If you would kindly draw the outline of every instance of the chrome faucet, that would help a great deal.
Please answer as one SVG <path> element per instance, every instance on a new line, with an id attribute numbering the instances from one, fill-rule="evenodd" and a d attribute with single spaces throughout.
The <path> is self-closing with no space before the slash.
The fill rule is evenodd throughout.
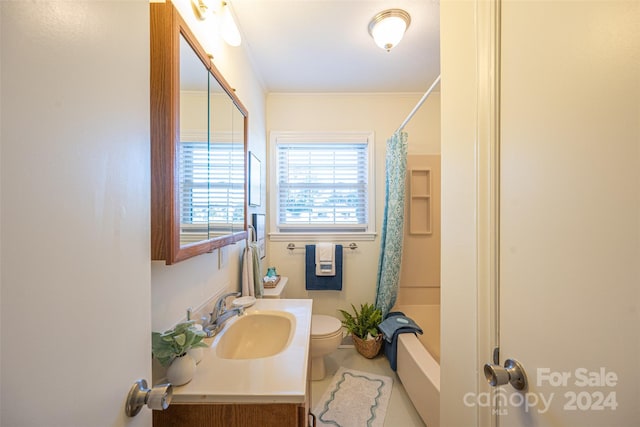
<path id="1" fill-rule="evenodd" d="M 214 306 L 213 310 L 210 314 L 208 325 L 202 327 L 208 338 L 214 336 L 220 331 L 227 320 L 236 315 L 241 316 L 244 312 L 244 307 L 240 306 L 232 309 L 227 309 L 226 300 L 229 296 L 234 296 L 238 297 L 242 294 L 239 292 L 232 292 L 223 295 L 218 299 Z"/>

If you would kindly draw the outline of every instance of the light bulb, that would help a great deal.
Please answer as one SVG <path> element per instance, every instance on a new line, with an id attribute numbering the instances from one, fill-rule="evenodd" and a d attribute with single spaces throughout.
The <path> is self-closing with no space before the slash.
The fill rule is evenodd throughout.
<path id="1" fill-rule="evenodd" d="M 222 6 L 222 15 L 220 21 L 220 29 L 221 35 L 225 42 L 230 45 L 236 47 L 240 45 L 242 40 L 240 33 L 229 8 L 228 4 L 225 1 Z"/>
<path id="2" fill-rule="evenodd" d="M 406 27 L 406 22 L 402 18 L 393 16 L 384 19 L 375 25 L 372 31 L 372 35 L 376 44 L 380 47 L 388 51 L 395 46 L 402 40 Z"/>

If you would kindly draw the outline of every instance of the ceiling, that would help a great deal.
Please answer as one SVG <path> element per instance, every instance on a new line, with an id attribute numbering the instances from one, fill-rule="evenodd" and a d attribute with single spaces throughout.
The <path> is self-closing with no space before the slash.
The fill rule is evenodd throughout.
<path id="1" fill-rule="evenodd" d="M 268 92 L 425 92 L 436 77 L 440 74 L 439 23 L 439 2 L 435 0 L 231 0 L 232 9 L 243 38 L 242 43 L 248 51 L 254 67 Z M 368 33 L 368 24 L 377 13 L 390 8 L 402 8 L 411 15 L 411 23 L 402 41 L 389 52 L 377 47 Z"/>

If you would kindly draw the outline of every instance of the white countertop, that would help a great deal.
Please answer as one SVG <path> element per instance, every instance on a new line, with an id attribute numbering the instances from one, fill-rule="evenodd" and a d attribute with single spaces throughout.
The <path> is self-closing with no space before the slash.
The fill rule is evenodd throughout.
<path id="1" fill-rule="evenodd" d="M 173 403 L 276 403 L 304 403 L 307 384 L 312 307 L 312 299 L 258 299 L 254 305 L 246 309 L 246 313 L 257 312 L 264 310 L 277 310 L 289 312 L 296 317 L 295 330 L 291 342 L 285 350 L 273 356 L 256 359 L 240 360 L 219 358 L 216 354 L 216 345 L 229 326 L 239 318 L 235 317 L 226 322 L 223 330 L 215 336 L 210 347 L 204 348 L 203 358 L 197 366 L 194 378 L 188 383 L 173 389 Z"/>
<path id="2" fill-rule="evenodd" d="M 264 288 L 263 294 L 263 298 L 280 298 L 283 293 L 284 289 L 286 286 L 288 281 L 288 277 L 281 276 L 279 281 L 275 288 Z"/>

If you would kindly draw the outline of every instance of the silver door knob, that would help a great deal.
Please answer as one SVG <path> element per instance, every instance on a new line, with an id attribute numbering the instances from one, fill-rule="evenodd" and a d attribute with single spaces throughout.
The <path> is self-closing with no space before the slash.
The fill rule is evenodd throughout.
<path id="1" fill-rule="evenodd" d="M 125 412 L 129 417 L 133 417 L 138 414 L 142 407 L 146 405 L 153 410 L 163 410 L 167 409 L 172 399 L 173 389 L 172 385 L 168 383 L 155 386 L 148 390 L 146 380 L 140 379 L 135 382 L 131 388 L 128 395 L 125 408 Z"/>
<path id="2" fill-rule="evenodd" d="M 502 367 L 496 364 L 484 364 L 484 373 L 487 380 L 491 386 L 495 387 L 510 383 L 516 390 L 525 390 L 528 384 L 526 374 L 521 364 L 516 359 L 506 359 L 504 367 Z"/>

